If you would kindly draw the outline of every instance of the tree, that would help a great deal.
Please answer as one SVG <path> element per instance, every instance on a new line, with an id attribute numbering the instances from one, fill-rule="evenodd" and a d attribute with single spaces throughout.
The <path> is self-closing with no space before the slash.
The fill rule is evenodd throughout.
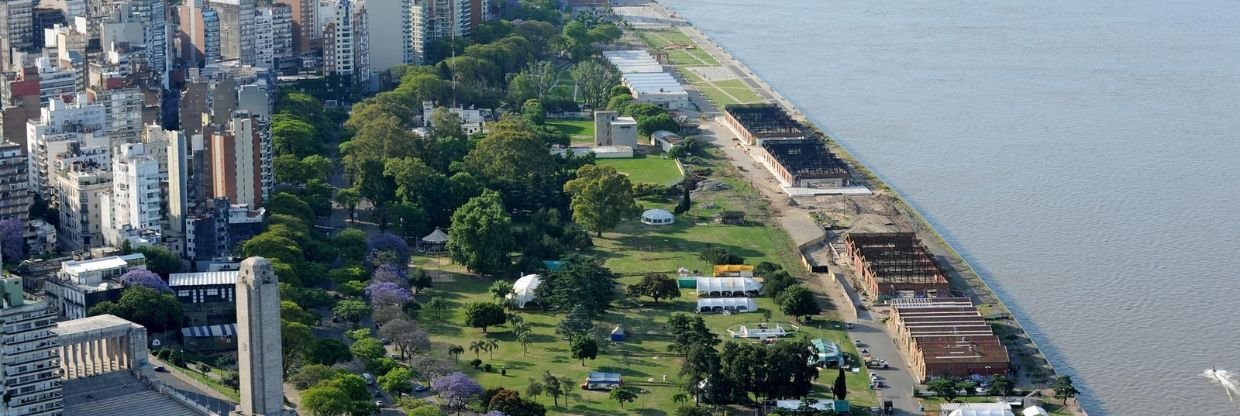
<path id="1" fill-rule="evenodd" d="M 669 332 L 673 336 L 673 340 L 668 346 L 669 351 L 687 354 L 696 346 L 708 347 L 713 351 L 714 346 L 720 343 L 718 337 L 712 333 L 701 316 L 678 313 L 672 315 L 668 321 Z"/>
<path id="2" fill-rule="evenodd" d="M 393 234 L 384 232 L 371 237 L 367 243 L 367 260 L 373 265 L 377 267 L 385 263 L 394 266 L 403 279 L 411 257 L 411 251 L 408 245 L 403 238 Z"/>
<path id="3" fill-rule="evenodd" d="M 317 317 L 313 314 L 304 310 L 303 308 L 292 301 L 285 300 L 280 302 L 280 315 L 282 319 L 288 320 L 294 322 L 298 322 L 307 325 L 313 325 L 318 321 Z"/>
<path id="4" fill-rule="evenodd" d="M 629 387 L 620 387 L 611 390 L 609 393 L 610 398 L 617 401 L 623 410 L 625 403 L 630 403 L 636 400 L 638 394 Z"/>
<path id="5" fill-rule="evenodd" d="M 568 377 L 564 376 L 559 378 L 561 387 L 565 400 L 566 406 L 570 405 L 569 404 L 569 399 L 572 391 L 575 387 L 574 380 Z"/>
<path id="6" fill-rule="evenodd" d="M 338 191 L 335 197 L 335 202 L 347 210 L 349 214 L 348 219 L 350 220 L 354 220 L 356 216 L 355 212 L 358 205 L 360 203 L 361 197 L 357 189 L 353 188 L 346 188 Z"/>
<path id="7" fill-rule="evenodd" d="M 487 408 L 490 412 L 508 416 L 544 416 L 547 410 L 540 404 L 530 400 L 522 399 L 517 391 L 500 388 L 499 391 L 495 392 L 488 400 L 484 396 L 484 402 Z"/>
<path id="8" fill-rule="evenodd" d="M 926 383 L 927 389 L 939 396 L 942 397 L 949 402 L 951 402 L 958 396 L 958 390 L 956 386 L 956 381 L 950 378 L 937 378 Z"/>
<path id="9" fill-rule="evenodd" d="M 847 396 L 847 387 L 845 377 L 844 365 L 840 367 L 832 389 L 833 395 L 836 400 L 845 400 Z"/>
<path id="10" fill-rule="evenodd" d="M 414 374 L 408 367 L 397 367 L 378 377 L 377 384 L 381 389 L 391 394 L 396 395 L 400 393 L 412 393 L 412 381 Z"/>
<path id="11" fill-rule="evenodd" d="M 462 264 L 472 270 L 484 273 L 496 273 L 507 269 L 510 265 L 509 254 L 513 246 L 513 241 L 510 218 L 504 210 L 499 194 L 488 190 L 481 195 L 470 200 L 452 214 L 452 223 L 447 248 L 453 260 Z"/>
<path id="12" fill-rule="evenodd" d="M 339 340 L 330 338 L 320 338 L 314 344 L 306 355 L 305 360 L 310 363 L 316 364 L 329 365 L 345 362 L 352 360 L 353 356 L 348 345 Z"/>
<path id="13" fill-rule="evenodd" d="M 361 264 L 365 259 L 367 252 L 367 248 L 366 235 L 364 231 L 357 229 L 350 228 L 340 231 L 337 235 L 332 238 L 332 245 L 338 253 L 341 260 L 348 264 Z M 364 278 L 357 280 L 363 280 Z"/>
<path id="14" fill-rule="evenodd" d="M 454 344 L 448 347 L 448 354 L 454 358 L 454 361 L 458 361 L 460 354 L 464 353 L 465 349 L 459 345 Z"/>
<path id="15" fill-rule="evenodd" d="M 494 351 L 498 349 L 500 342 L 498 339 L 491 338 L 484 340 L 487 346 L 487 350 L 490 359 L 494 359 L 493 355 Z"/>
<path id="16" fill-rule="evenodd" d="M 305 410 L 316 416 L 342 416 L 349 413 L 351 400 L 345 393 L 338 388 L 324 385 L 320 385 L 311 388 L 303 392 L 301 400 L 300 407 Z"/>
<path id="17" fill-rule="evenodd" d="M 483 333 L 487 333 L 487 328 L 491 326 L 503 324 L 507 319 L 503 308 L 494 303 L 486 302 L 476 302 L 467 304 L 465 310 L 466 316 L 466 320 L 465 324 L 471 327 L 483 329 Z"/>
<path id="18" fill-rule="evenodd" d="M 707 409 L 693 406 L 681 406 L 676 409 L 673 416 L 712 416 L 713 413 Z"/>
<path id="19" fill-rule="evenodd" d="M 545 371 L 542 377 L 545 393 L 553 397 L 553 404 L 558 408 L 558 398 L 564 391 L 561 381 L 556 377 L 549 373 L 549 371 Z"/>
<path id="20" fill-rule="evenodd" d="M 427 333 L 411 320 L 406 318 L 400 318 L 389 322 L 383 325 L 379 331 L 380 336 L 392 342 L 400 352 L 402 359 L 423 351 L 429 350 L 431 346 L 431 342 Z"/>
<path id="21" fill-rule="evenodd" d="M 535 295 L 547 307 L 553 309 L 567 309 L 580 304 L 591 317 L 601 315 L 611 308 L 611 303 L 616 297 L 615 283 L 616 275 L 595 259 L 582 256 L 572 256 L 565 260 L 563 268 L 545 275 L 541 285 L 535 289 Z"/>
<path id="22" fill-rule="evenodd" d="M 744 264 L 744 259 L 741 257 L 724 248 L 712 246 L 705 249 L 699 254 L 699 258 L 713 265 L 723 265 Z"/>
<path id="23" fill-rule="evenodd" d="M 766 276 L 762 289 L 763 294 L 773 299 L 778 300 L 783 291 L 791 287 L 799 284 L 796 279 L 791 276 L 787 271 L 782 270 L 778 270 Z"/>
<path id="24" fill-rule="evenodd" d="M 506 298 L 513 293 L 513 283 L 505 280 L 497 280 L 492 283 L 488 290 L 489 292 L 497 303 L 502 303 L 506 304 L 507 302 Z"/>
<path id="25" fill-rule="evenodd" d="M 479 384 L 464 374 L 459 372 L 455 372 L 432 380 L 431 387 L 441 399 L 445 400 L 445 404 L 459 413 L 471 401 L 481 396 L 483 389 Z"/>
<path id="26" fill-rule="evenodd" d="M 532 340 L 532 331 L 526 323 L 513 323 L 513 332 L 517 342 L 521 344 L 523 349 L 523 355 L 528 354 L 528 346 Z"/>
<path id="27" fill-rule="evenodd" d="M 312 350 L 317 341 L 310 327 L 302 323 L 285 320 L 281 320 L 281 342 L 283 362 L 287 364 L 284 368 L 285 376 L 293 367 L 293 363 L 297 362 Z"/>
<path id="28" fill-rule="evenodd" d="M 10 219 L 0 220 L 0 250 L 0 255 L 2 255 L 4 261 L 20 261 L 24 259 L 24 227 L 20 220 L 11 217 Z"/>
<path id="29" fill-rule="evenodd" d="M 593 338 L 583 335 L 578 335 L 571 340 L 570 345 L 571 354 L 573 358 L 581 360 L 582 366 L 585 366 L 585 360 L 588 359 L 594 360 L 597 356 L 599 351 L 599 347 L 597 343 Z"/>
<path id="30" fill-rule="evenodd" d="M 971 380 L 965 379 L 959 381 L 956 386 L 958 390 L 964 391 L 966 396 L 972 396 L 976 394 L 978 383 Z"/>
<path id="31" fill-rule="evenodd" d="M 105 301 L 96 305 L 89 310 L 89 315 L 111 314 L 145 326 L 149 332 L 160 332 L 180 328 L 183 314 L 181 304 L 174 295 L 167 293 L 162 294 L 154 290 L 140 286 L 131 286 L 123 290 L 121 297 L 117 302 Z"/>
<path id="32" fill-rule="evenodd" d="M 1063 400 L 1063 404 L 1066 405 L 1067 400 L 1075 398 L 1079 394 L 1079 390 L 1074 385 L 1071 376 L 1060 376 L 1056 378 L 1052 385 L 1053 390 L 1056 398 L 1059 398 Z"/>
<path id="33" fill-rule="evenodd" d="M 540 126 L 546 123 L 546 110 L 538 100 L 534 99 L 526 100 L 522 107 L 522 115 L 528 123 L 534 126 Z"/>
<path id="34" fill-rule="evenodd" d="M 476 358 L 480 358 L 480 352 L 485 351 L 490 347 L 487 344 L 484 340 L 478 340 L 470 343 L 469 350 L 475 353 Z"/>
<path id="35" fill-rule="evenodd" d="M 433 297 L 427 301 L 427 308 L 434 312 L 434 314 L 437 320 L 441 320 L 443 313 L 447 308 L 447 302 L 441 298 L 437 297 Z"/>
<path id="36" fill-rule="evenodd" d="M 540 382 L 529 376 L 528 383 L 526 389 L 526 395 L 531 398 L 539 397 L 543 394 L 544 390 L 544 385 Z"/>
<path id="37" fill-rule="evenodd" d="M 578 336 L 589 334 L 593 330 L 594 326 L 591 316 L 585 306 L 579 304 L 572 307 L 569 313 L 557 324 L 556 333 L 567 339 L 572 339 Z"/>
<path id="38" fill-rule="evenodd" d="M 412 273 L 409 276 L 409 281 L 411 286 L 416 294 L 420 294 L 423 289 L 430 288 L 433 283 L 432 277 L 425 271 L 421 269 L 414 269 Z"/>
<path id="39" fill-rule="evenodd" d="M 393 305 L 400 306 L 412 300 L 412 295 L 409 290 L 402 287 L 392 282 L 375 280 L 365 290 L 366 295 L 376 307 L 384 305 Z"/>
<path id="40" fill-rule="evenodd" d="M 663 273 L 651 272 L 646 274 L 640 282 L 628 287 L 628 295 L 636 297 L 639 296 L 647 296 L 653 298 L 656 304 L 662 299 L 672 299 L 680 297 L 680 290 L 677 281 Z"/>
<path id="41" fill-rule="evenodd" d="M 585 103 L 596 109 L 604 108 L 609 98 L 608 94 L 610 87 L 617 84 L 617 77 L 611 67 L 592 60 L 581 62 L 573 66 L 569 73 L 577 84 Z"/>
<path id="42" fill-rule="evenodd" d="M 603 231 L 612 229 L 623 220 L 637 215 L 638 208 L 634 201 L 633 188 L 627 176 L 619 174 L 613 166 L 585 165 L 577 170 L 577 178 L 564 184 L 564 189 L 571 197 L 571 207 L 574 221 L 586 228 L 594 231 L 601 237 Z"/>
<path id="43" fill-rule="evenodd" d="M 304 365 L 293 375 L 287 381 L 299 390 L 304 390 L 318 384 L 319 382 L 333 378 L 340 370 L 334 369 L 327 365 L 316 364 Z"/>
<path id="44" fill-rule="evenodd" d="M 183 270 L 181 258 L 170 250 L 162 246 L 148 245 L 136 247 L 135 252 L 143 254 L 147 269 L 163 277 L 166 277 L 173 273 L 178 273 Z M 7 253 L 4 257 L 8 258 Z"/>
<path id="45" fill-rule="evenodd" d="M 663 130 L 678 133 L 680 129 L 680 125 L 667 114 L 659 114 L 654 116 L 642 118 L 638 120 L 638 133 L 640 137 L 647 137 L 654 132 Z"/>
<path id="46" fill-rule="evenodd" d="M 133 269 L 120 276 L 117 280 L 123 285 L 127 287 L 132 286 L 139 286 L 165 293 L 171 292 L 171 290 L 165 281 L 151 271 L 144 269 Z"/>
<path id="47" fill-rule="evenodd" d="M 337 303 L 333 310 L 333 315 L 337 318 L 346 320 L 356 324 L 363 318 L 371 313 L 371 309 L 363 301 L 354 299 L 346 299 Z"/>
<path id="48" fill-rule="evenodd" d="M 488 125 L 488 134 L 464 158 L 463 170 L 485 184 L 491 189 L 500 191 L 503 196 L 503 206 L 515 212 L 536 210 L 549 205 L 557 207 L 562 196 L 562 176 L 557 158 L 548 152 L 547 145 L 538 132 L 522 119 L 515 117 L 508 117 Z"/>
<path id="49" fill-rule="evenodd" d="M 780 294 L 779 299 L 780 308 L 785 314 L 796 317 L 799 321 L 801 317 L 819 314 L 821 310 L 816 300 L 814 295 L 809 289 L 802 285 L 795 285 L 785 290 Z"/>
<path id="50" fill-rule="evenodd" d="M 988 381 L 987 391 L 988 395 L 995 396 L 1005 396 L 1012 395 L 1015 386 L 1013 382 L 1006 376 L 999 374 L 995 374 L 990 377 Z"/>
<path id="51" fill-rule="evenodd" d="M 372 337 L 366 337 L 356 341 L 350 346 L 350 350 L 354 356 L 365 361 L 374 361 L 385 357 L 386 351 L 381 341 Z"/>

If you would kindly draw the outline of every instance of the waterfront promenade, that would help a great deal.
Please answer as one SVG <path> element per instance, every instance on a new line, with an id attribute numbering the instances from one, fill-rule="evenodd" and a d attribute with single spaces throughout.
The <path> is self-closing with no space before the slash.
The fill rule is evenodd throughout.
<path id="1" fill-rule="evenodd" d="M 856 178 L 876 192 L 870 202 L 891 221 L 891 226 L 917 232 L 933 254 L 944 262 L 954 290 L 969 296 L 987 316 L 995 317 L 1011 354 L 1013 366 L 1022 369 L 1016 376 L 1020 386 L 1043 385 L 1054 376 L 1054 370 L 1036 345 L 981 277 L 967 263 L 918 213 L 833 140 L 828 140 L 830 149 L 850 164 Z M 692 101 L 708 121 L 702 125 L 704 139 L 721 147 L 732 161 L 768 200 L 781 225 L 808 257 L 815 259 L 827 258 L 825 245 L 805 243 L 823 239 L 823 230 L 810 217 L 812 208 L 803 203 L 789 204 L 790 198 L 783 195 L 775 178 L 748 156 L 745 147 L 731 140 L 735 133 L 712 118 L 722 111 L 703 94 L 689 87 Z M 641 30 L 677 29 L 718 62 L 727 79 L 737 79 L 765 101 L 778 104 L 794 118 L 827 137 L 807 120 L 805 115 L 745 66 L 689 23 L 657 3 L 650 1 L 613 1 L 613 10 L 627 22 L 630 29 Z M 905 362 L 894 343 L 894 337 L 882 323 L 883 311 L 881 307 L 876 310 L 841 311 L 841 319 L 856 317 L 858 325 L 852 336 L 871 346 L 871 350 L 896 363 Z M 896 365 L 903 370 L 890 370 L 883 375 L 892 386 L 877 393 L 881 400 L 893 400 L 901 414 L 920 414 L 921 404 L 909 394 L 917 384 L 907 365 Z M 847 284 L 846 277 L 842 287 L 826 274 L 820 274 L 806 282 L 823 292 L 833 305 L 849 305 L 853 302 L 842 302 Z M 847 270 L 830 264 L 831 273 L 842 278 L 847 275 Z M 811 203 L 826 202 L 848 197 L 808 198 Z M 685 85 L 690 84 L 683 73 L 677 75 Z M 1083 414 L 1080 410 L 1073 408 L 1072 413 Z"/>

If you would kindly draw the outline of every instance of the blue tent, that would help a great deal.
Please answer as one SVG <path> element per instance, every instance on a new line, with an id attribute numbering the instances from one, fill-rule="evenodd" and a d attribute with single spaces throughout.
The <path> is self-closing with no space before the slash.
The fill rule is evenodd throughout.
<path id="1" fill-rule="evenodd" d="M 626 333 L 622 327 L 616 326 L 610 333 L 610 337 L 611 341 L 615 341 L 617 342 L 624 341 L 625 335 Z"/>

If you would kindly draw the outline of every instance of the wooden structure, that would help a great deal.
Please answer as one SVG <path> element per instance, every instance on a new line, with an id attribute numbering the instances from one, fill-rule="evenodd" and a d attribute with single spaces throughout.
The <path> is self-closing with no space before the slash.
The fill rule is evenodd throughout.
<path id="1" fill-rule="evenodd" d="M 950 294 L 950 286 L 945 274 L 928 250 L 916 237 L 914 233 L 848 233 L 844 239 L 845 247 L 851 261 L 851 265 L 865 284 L 870 294 L 876 298 L 887 297 L 931 297 L 946 296 Z"/>
<path id="2" fill-rule="evenodd" d="M 801 126 L 779 107 L 775 105 L 762 103 L 764 104 L 735 104 L 725 106 L 724 117 L 724 122 L 741 135 L 740 139 L 750 145 L 758 145 L 761 140 L 782 139 L 798 139 L 806 137 Z"/>
<path id="3" fill-rule="evenodd" d="M 772 167 L 783 182 L 792 187 L 811 188 L 840 188 L 850 185 L 850 175 L 845 164 L 826 148 L 820 139 L 810 138 L 775 140 L 763 140 L 754 153 Z"/>

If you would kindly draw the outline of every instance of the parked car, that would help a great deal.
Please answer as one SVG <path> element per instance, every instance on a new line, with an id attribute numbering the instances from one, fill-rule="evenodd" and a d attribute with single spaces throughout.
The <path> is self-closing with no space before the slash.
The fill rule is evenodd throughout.
<path id="1" fill-rule="evenodd" d="M 375 381 L 375 379 L 373 375 L 369 373 L 364 373 L 363 372 L 362 377 L 366 382 L 369 385 L 374 385 Z"/>
<path id="2" fill-rule="evenodd" d="M 416 392 L 424 392 L 428 390 L 428 387 L 419 383 L 414 383 L 413 386 L 413 390 Z"/>
<path id="3" fill-rule="evenodd" d="M 168 372 L 168 370 L 163 366 L 155 366 L 154 369 L 154 371 L 159 372 Z"/>

